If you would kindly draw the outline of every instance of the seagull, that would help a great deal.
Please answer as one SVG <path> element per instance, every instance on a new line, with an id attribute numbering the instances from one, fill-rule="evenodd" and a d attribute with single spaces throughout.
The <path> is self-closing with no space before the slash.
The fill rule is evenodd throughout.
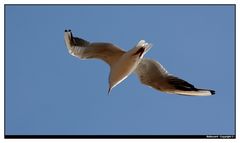
<path id="1" fill-rule="evenodd" d="M 131 49 L 127 51 L 123 50 L 117 46 L 111 43 L 99 42 L 90 42 L 81 38 L 73 36 L 71 30 L 64 30 L 64 37 L 65 43 L 69 53 L 73 56 L 82 59 L 100 59 L 107 63 L 110 67 L 110 72 L 108 82 L 109 84 L 108 95 L 112 89 L 119 84 L 131 74 L 136 73 L 141 83 L 157 90 L 163 92 L 170 94 L 184 95 L 195 96 L 207 96 L 214 95 L 216 91 L 209 89 L 202 89 L 196 88 L 191 84 L 184 80 L 180 78 L 168 73 L 166 69 L 158 62 L 154 60 L 150 59 L 144 58 L 143 57 L 149 50 L 153 45 L 144 41 L 146 40 L 141 40 Z"/>

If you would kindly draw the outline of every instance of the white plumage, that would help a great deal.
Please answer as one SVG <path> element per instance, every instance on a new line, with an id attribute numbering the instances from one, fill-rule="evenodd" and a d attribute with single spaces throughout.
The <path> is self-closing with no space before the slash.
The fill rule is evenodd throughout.
<path id="1" fill-rule="evenodd" d="M 131 49 L 127 52 L 116 46 L 110 43 L 92 43 L 83 39 L 77 37 L 73 37 L 71 30 L 65 30 L 64 37 L 66 45 L 70 54 L 81 59 L 97 58 L 102 60 L 109 64 L 110 68 L 109 81 L 109 87 L 108 94 L 111 90 L 111 89 L 120 83 L 125 79 L 132 73 L 136 73 L 141 83 L 149 86 L 157 90 L 167 93 L 183 95 L 202 96 L 207 96 L 215 94 L 215 90 L 204 89 L 200 89 L 196 88 L 191 84 L 179 78 L 168 73 L 166 69 L 158 62 L 150 59 L 142 58 L 148 52 L 152 45 L 148 43 L 143 40 L 141 40 Z"/>

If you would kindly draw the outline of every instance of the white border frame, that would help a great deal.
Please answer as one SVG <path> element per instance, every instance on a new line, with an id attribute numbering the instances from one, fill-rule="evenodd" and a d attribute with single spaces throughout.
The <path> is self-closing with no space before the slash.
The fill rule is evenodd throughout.
<path id="1" fill-rule="evenodd" d="M 131 2 L 128 0 L 115 1 L 113 0 L 93 0 L 79 1 L 73 0 L 57 1 L 60 3 L 56 3 L 56 0 L 3 0 L 0 5 L 1 13 L 0 17 L 2 22 L 1 23 L 0 30 L 4 31 L 4 9 L 4 4 L 236 4 L 236 26 L 239 25 L 239 1 L 237 0 L 193 0 L 195 1 L 187 0 L 163 0 L 159 1 L 155 0 L 131 0 Z M 139 139 L 126 139 L 122 140 L 110 139 L 67 139 L 61 140 L 63 139 L 33 139 L 35 140 L 29 139 L 4 139 L 4 32 L 2 32 L 0 35 L 1 37 L 1 50 L 0 63 L 1 71 L 0 78 L 2 79 L 0 83 L 1 84 L 0 89 L 1 93 L 0 106 L 0 133 L 1 135 L 0 142 L 4 143 L 7 142 L 27 143 L 50 142 L 54 142 L 59 143 L 68 142 L 66 143 L 73 142 L 77 143 L 82 142 L 102 142 L 107 143 L 127 141 L 128 142 L 157 142 L 161 141 L 166 142 L 182 142 L 187 143 L 198 142 L 202 142 L 202 139 L 183 139 L 179 140 L 175 139 L 143 139 L 145 140 Z M 236 110 L 239 109 L 239 98 L 237 98 L 238 93 L 238 84 L 239 78 L 237 75 L 239 68 L 237 64 L 239 60 L 238 56 L 240 51 L 238 50 L 239 46 L 238 42 L 239 38 L 239 28 L 236 27 L 236 84 Z M 239 135 L 236 131 L 236 139 L 204 139 L 204 142 L 212 142 L 219 143 L 223 142 L 226 143 L 239 142 Z M 236 111 L 236 121 L 240 120 L 239 119 L 239 115 Z M 240 128 L 238 122 L 236 125 L 236 129 Z"/>

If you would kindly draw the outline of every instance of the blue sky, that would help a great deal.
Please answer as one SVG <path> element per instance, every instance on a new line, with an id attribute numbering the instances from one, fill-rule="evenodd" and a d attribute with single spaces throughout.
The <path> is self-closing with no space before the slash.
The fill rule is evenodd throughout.
<path id="1" fill-rule="evenodd" d="M 185 6 L 168 5 L 142 6 L 72 6 L 61 5 L 55 6 L 21 6 L 7 5 L 5 9 L 5 74 L 6 79 L 5 110 L 5 133 L 9 135 L 18 134 L 32 134 L 36 135 L 43 134 L 56 135 L 117 134 L 173 135 L 210 134 L 234 134 L 234 105 L 235 101 L 234 88 L 234 54 L 234 9 L 233 5 L 223 6 L 201 6 L 197 5 Z M 169 72 L 186 80 L 199 88 L 209 88 L 216 90 L 216 95 L 207 97 L 194 97 L 166 94 L 142 85 L 134 74 L 130 76 L 111 91 L 110 97 L 107 95 L 109 66 L 100 60 L 80 60 L 68 54 L 63 38 L 64 29 L 71 29 L 75 35 L 90 41 L 111 42 L 126 50 L 131 49 L 139 40 L 143 39 L 153 44 L 153 48 L 144 56 L 159 61 Z"/>

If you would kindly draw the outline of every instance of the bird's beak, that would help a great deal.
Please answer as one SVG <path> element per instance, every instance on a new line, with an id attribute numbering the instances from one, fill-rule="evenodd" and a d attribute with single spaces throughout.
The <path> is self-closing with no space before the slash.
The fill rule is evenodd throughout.
<path id="1" fill-rule="evenodd" d="M 110 93 L 112 88 L 110 86 L 108 90 L 108 96 Z"/>

